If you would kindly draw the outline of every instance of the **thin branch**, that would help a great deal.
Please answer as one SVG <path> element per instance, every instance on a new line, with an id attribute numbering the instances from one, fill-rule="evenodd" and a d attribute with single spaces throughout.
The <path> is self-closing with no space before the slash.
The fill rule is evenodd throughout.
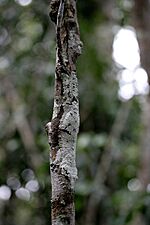
<path id="1" fill-rule="evenodd" d="M 5 96 L 9 106 L 12 112 L 12 114 L 14 118 L 14 123 L 19 133 L 25 149 L 29 157 L 31 164 L 31 168 L 32 166 L 36 173 L 37 170 L 39 165 L 41 165 L 42 161 L 42 159 L 40 155 L 38 153 L 37 147 L 35 142 L 33 132 L 29 123 L 26 117 L 25 112 L 25 105 L 19 95 L 16 88 L 14 86 L 12 80 L 5 76 L 1 81 L 2 82 L 4 86 Z"/>
<path id="2" fill-rule="evenodd" d="M 94 225 L 97 212 L 97 207 L 98 205 L 101 201 L 106 192 L 105 182 L 108 176 L 108 173 L 111 166 L 111 164 L 115 156 L 115 150 L 117 141 L 118 142 L 123 131 L 131 108 L 132 101 L 130 101 L 126 103 L 122 103 L 122 104 L 116 116 L 112 129 L 108 138 L 107 144 L 106 144 L 104 152 L 98 165 L 96 174 L 93 183 L 93 187 L 88 201 L 86 213 L 86 225 Z"/>

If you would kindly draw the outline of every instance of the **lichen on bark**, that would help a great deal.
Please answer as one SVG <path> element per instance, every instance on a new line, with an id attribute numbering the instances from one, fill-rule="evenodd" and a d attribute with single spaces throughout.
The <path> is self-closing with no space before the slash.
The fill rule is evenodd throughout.
<path id="1" fill-rule="evenodd" d="M 56 59 L 55 82 L 55 87 L 54 104 L 52 120 L 47 124 L 46 129 L 48 134 L 48 138 L 50 146 L 50 166 L 52 190 L 52 225 L 68 224 L 73 225 L 75 224 L 75 215 L 73 195 L 74 195 L 74 184 L 77 177 L 76 160 L 75 161 L 76 153 L 76 143 L 79 126 L 79 111 L 78 88 L 78 83 L 76 73 L 76 65 L 75 65 L 77 58 L 81 53 L 82 44 L 80 40 L 79 29 L 77 20 L 76 5 L 76 0 L 52 0 L 50 4 L 50 10 L 49 14 L 52 21 L 54 22 L 56 30 Z"/>

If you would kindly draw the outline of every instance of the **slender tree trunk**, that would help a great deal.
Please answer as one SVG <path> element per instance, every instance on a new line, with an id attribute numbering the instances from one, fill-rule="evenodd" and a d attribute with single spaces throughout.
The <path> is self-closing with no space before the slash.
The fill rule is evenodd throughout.
<path id="1" fill-rule="evenodd" d="M 56 59 L 55 82 L 55 87 L 54 104 L 52 120 L 46 126 L 50 147 L 50 166 L 52 190 L 51 210 L 52 212 L 52 225 L 75 225 L 74 193 L 74 184 L 77 177 L 77 173 L 75 155 L 77 134 L 79 129 L 79 113 L 78 90 L 78 84 L 76 74 L 76 67 L 75 65 L 77 58 L 81 53 L 81 44 L 77 19 L 76 8 L 76 0 L 52 0 L 50 4 L 50 18 L 55 23 L 56 31 Z"/>
<path id="2" fill-rule="evenodd" d="M 137 35 L 140 49 L 141 65 L 146 71 L 148 75 L 148 81 L 150 85 L 150 61 L 149 59 L 150 47 L 150 2 L 147 0 L 134 0 L 134 25 L 137 31 Z M 143 131 L 142 138 L 141 149 L 142 147 L 141 156 L 141 165 L 139 173 L 139 178 L 142 184 L 143 188 L 144 191 L 150 182 L 150 148 L 149 144 L 150 134 L 150 95 L 146 96 L 143 102 L 142 109 L 143 109 L 142 114 Z"/>
<path id="3" fill-rule="evenodd" d="M 137 36 L 139 44 L 140 50 L 141 64 L 148 74 L 149 83 L 150 85 L 150 62 L 149 58 L 150 46 L 150 4 L 149 0 L 134 0 L 134 25 L 137 31 Z"/>
<path id="4" fill-rule="evenodd" d="M 143 131 L 141 137 L 141 155 L 140 159 L 141 159 L 139 174 L 139 178 L 142 185 L 143 190 L 146 190 L 148 185 L 150 182 L 150 144 L 149 146 L 150 138 L 150 98 L 149 96 L 144 98 L 141 105 L 142 107 L 142 117 Z"/>
<path id="5" fill-rule="evenodd" d="M 140 55 L 141 65 L 146 71 L 148 75 L 148 81 L 150 85 L 150 61 L 149 59 L 150 45 L 150 4 L 149 0 L 134 0 L 133 23 L 134 27 L 136 28 L 138 41 L 140 50 Z M 140 167 L 138 173 L 138 177 L 141 183 L 143 192 L 147 190 L 147 186 L 150 182 L 150 148 L 149 144 L 150 136 L 150 94 L 146 95 L 148 96 L 143 97 L 142 108 L 142 121 L 143 127 L 141 139 L 141 148 L 140 163 Z M 145 216 L 141 213 L 137 213 L 131 224 L 134 225 L 143 225 L 147 224 Z"/>

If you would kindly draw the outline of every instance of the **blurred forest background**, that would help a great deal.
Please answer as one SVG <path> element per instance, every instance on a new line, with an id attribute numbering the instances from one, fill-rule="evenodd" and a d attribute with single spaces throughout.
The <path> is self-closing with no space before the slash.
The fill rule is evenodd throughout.
<path id="1" fill-rule="evenodd" d="M 79 82 L 81 123 L 77 146 L 77 155 L 78 179 L 76 183 L 75 201 L 76 207 L 76 225 L 150 225 L 150 108 L 149 85 L 150 62 L 149 58 L 150 46 L 150 4 L 148 0 L 85 0 L 78 0 L 77 4 L 81 38 L 84 44 L 83 53 L 77 64 Z M 55 29 L 48 16 L 48 0 L 0 0 L 0 126 L 1 130 L 0 135 L 0 225 L 50 225 L 50 201 L 49 150 L 48 142 L 44 127 L 51 117 L 53 105 L 54 77 L 55 65 Z"/>

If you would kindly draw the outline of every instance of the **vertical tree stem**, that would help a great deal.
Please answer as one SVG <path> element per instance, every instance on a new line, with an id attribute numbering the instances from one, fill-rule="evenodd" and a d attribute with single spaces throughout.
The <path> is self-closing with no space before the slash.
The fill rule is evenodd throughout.
<path id="1" fill-rule="evenodd" d="M 135 27 L 137 32 L 137 36 L 140 49 L 140 53 L 141 65 L 146 71 L 148 75 L 148 82 L 150 86 L 150 62 L 149 58 L 150 46 L 150 35 L 149 37 L 150 31 L 150 2 L 147 0 L 141 1 L 143 0 L 134 0 L 134 11 L 133 24 Z M 150 172 L 149 174 L 150 168 L 150 148 L 149 144 L 150 134 L 150 111 L 149 113 L 150 107 L 150 91 L 149 94 L 143 99 L 142 106 L 142 118 L 143 128 L 142 132 L 141 149 L 141 153 L 140 162 L 141 164 L 139 174 L 139 178 L 142 184 L 143 190 L 146 190 L 147 186 L 150 182 Z"/>
<path id="2" fill-rule="evenodd" d="M 76 8 L 76 0 L 52 0 L 50 4 L 50 18 L 55 23 L 56 33 L 56 59 L 55 82 L 55 87 L 54 104 L 52 120 L 46 126 L 50 147 L 50 166 L 52 190 L 51 210 L 52 212 L 52 225 L 75 225 L 74 193 L 74 184 L 77 177 L 76 161 L 75 157 L 76 147 L 76 141 L 79 128 L 79 113 L 78 90 L 78 84 L 76 74 L 76 67 L 75 65 L 77 58 L 81 53 L 81 44 L 77 19 Z"/>

